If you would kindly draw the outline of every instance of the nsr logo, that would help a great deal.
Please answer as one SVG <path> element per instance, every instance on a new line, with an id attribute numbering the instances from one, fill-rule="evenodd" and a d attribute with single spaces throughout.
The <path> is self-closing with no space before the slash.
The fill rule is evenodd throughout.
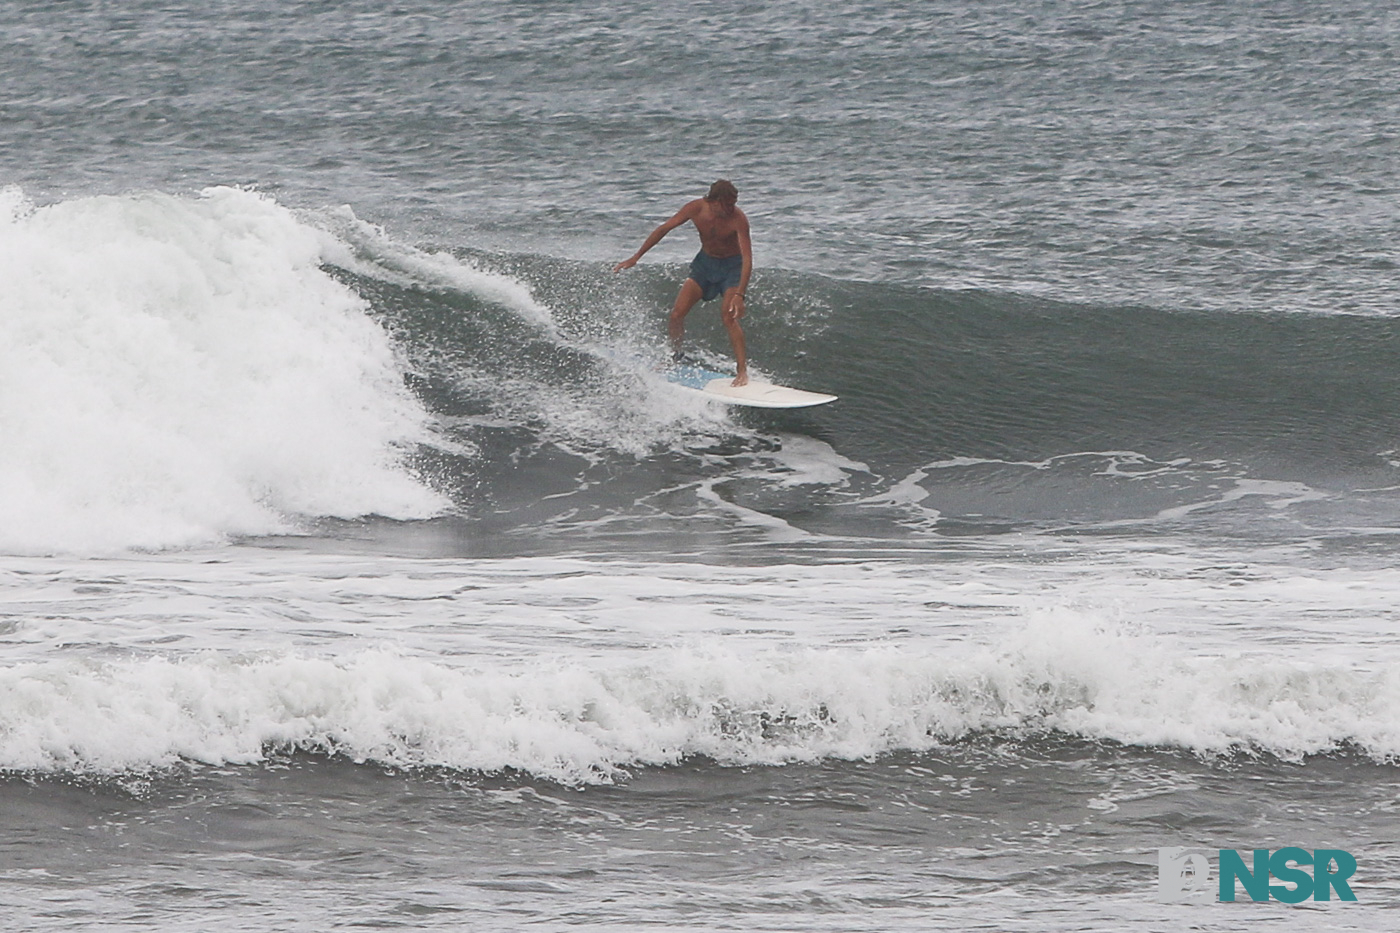
<path id="1" fill-rule="evenodd" d="M 1346 851 L 1338 849 L 1318 849 L 1313 852 L 1297 847 L 1286 847 L 1271 852 L 1266 849 L 1253 849 L 1252 868 L 1247 865 L 1238 851 L 1230 849 L 1218 850 L 1218 901 L 1235 901 L 1237 881 L 1252 901 L 1266 901 L 1272 898 L 1287 903 L 1298 903 L 1311 898 L 1315 901 L 1331 901 L 1334 892 L 1338 900 L 1356 901 L 1348 881 L 1357 869 L 1356 859 Z M 1179 847 L 1159 848 L 1158 894 L 1161 899 L 1172 901 L 1186 901 L 1210 888 L 1211 865 L 1203 851 Z M 1310 874 L 1304 866 L 1313 867 Z"/>

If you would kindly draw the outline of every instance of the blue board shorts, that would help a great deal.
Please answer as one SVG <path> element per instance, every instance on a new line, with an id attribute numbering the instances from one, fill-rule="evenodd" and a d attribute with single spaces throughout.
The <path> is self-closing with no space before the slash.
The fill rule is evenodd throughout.
<path id="1" fill-rule="evenodd" d="M 691 262 L 689 278 L 695 281 L 703 290 L 702 300 L 708 301 L 739 285 L 742 277 L 743 259 L 742 254 L 724 258 L 715 258 L 701 250 Z"/>

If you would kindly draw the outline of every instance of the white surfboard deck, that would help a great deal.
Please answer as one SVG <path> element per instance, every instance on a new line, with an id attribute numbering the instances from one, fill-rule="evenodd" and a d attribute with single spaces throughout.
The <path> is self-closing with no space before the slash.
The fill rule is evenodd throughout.
<path id="1" fill-rule="evenodd" d="M 728 404 L 771 409 L 792 409 L 826 404 L 837 400 L 837 396 L 812 392 L 765 382 L 752 381 L 744 386 L 736 387 L 731 384 L 734 377 L 692 365 L 680 365 L 666 371 L 662 375 L 673 384 Z"/>

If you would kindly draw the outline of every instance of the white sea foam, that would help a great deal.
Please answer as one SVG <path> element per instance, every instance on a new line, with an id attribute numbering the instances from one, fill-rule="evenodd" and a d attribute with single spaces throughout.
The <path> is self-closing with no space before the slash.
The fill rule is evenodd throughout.
<path id="1" fill-rule="evenodd" d="M 556 339 L 560 339 L 551 310 L 537 300 L 526 285 L 509 276 L 481 269 L 470 262 L 445 253 L 422 250 L 394 241 L 380 227 L 359 219 L 348 205 L 322 215 L 322 221 L 349 249 L 336 259 L 348 269 L 378 278 L 464 291 L 509 308 Z"/>
<path id="2" fill-rule="evenodd" d="M 512 768 L 563 782 L 610 781 L 629 769 L 705 755 L 730 765 L 772 764 L 925 749 L 986 731 L 1031 738 L 1051 733 L 1208 753 L 1242 750 L 1294 757 L 1352 745 L 1379 759 L 1400 755 L 1400 668 L 1389 616 L 1397 584 L 1384 571 L 1313 570 L 1241 561 L 1238 554 L 1122 550 L 1081 563 L 1060 544 L 1042 560 L 953 562 L 927 567 L 867 563 L 759 568 L 545 559 L 469 562 L 342 558 L 225 548 L 217 562 L 162 557 L 71 563 L 32 557 L 1 579 L 0 636 L 10 663 L 0 670 L 0 768 L 109 774 L 193 762 L 250 763 L 294 748 L 389 764 L 489 771 Z"/>
<path id="3" fill-rule="evenodd" d="M 771 461 L 781 472 L 763 474 L 786 486 L 805 486 L 809 485 L 842 486 L 848 484 L 851 474 L 870 474 L 870 469 L 865 463 L 854 461 L 840 454 L 830 445 L 817 439 L 795 434 L 779 434 L 780 448 L 764 455 L 761 459 Z"/>
<path id="4" fill-rule="evenodd" d="M 901 749 L 927 749 L 982 730 L 1031 737 L 1054 730 L 1083 738 L 1218 752 L 1241 748 L 1297 757 L 1351 743 L 1380 758 L 1400 753 L 1400 675 L 1304 666 L 1294 663 L 1185 658 L 1125 634 L 1086 629 L 1068 618 L 1049 617 L 995 646 L 966 650 L 913 650 L 908 646 L 744 650 L 713 645 L 620 655 L 451 664 L 376 650 L 331 659 L 285 654 L 251 659 L 212 654 L 186 657 L 28 663 L 0 670 L 0 768 L 105 773 L 166 766 L 179 762 L 252 763 L 280 750 L 325 752 L 397 766 L 436 766 L 485 771 L 516 769 L 563 782 L 610 780 L 631 766 L 668 764 L 699 754 L 733 765 L 776 764 L 830 757 L 861 758 Z"/>
<path id="5" fill-rule="evenodd" d="M 1300 503 L 1315 501 L 1328 498 L 1327 494 L 1313 489 L 1302 483 L 1239 478 L 1233 481 L 1234 487 L 1215 497 L 1162 511 L 1156 517 L 1160 519 L 1177 519 L 1194 512 L 1251 497 L 1257 497 L 1266 501 L 1271 508 L 1281 510 Z"/>
<path id="6" fill-rule="evenodd" d="M 401 464 L 405 447 L 428 439 L 427 416 L 405 389 L 391 343 L 358 297 L 321 269 L 324 258 L 345 247 L 262 195 L 219 187 L 189 199 L 155 195 L 77 199 L 33 209 L 11 188 L 0 208 L 0 477 L 0 550 L 98 552 L 133 547 L 163 547 L 288 528 L 289 516 L 380 514 L 398 517 L 426 516 L 444 503 L 410 476 Z"/>
<path id="7" fill-rule="evenodd" d="M 242 547 L 106 559 L 17 558 L 0 571 L 0 768 L 111 774 L 191 762 L 256 762 L 286 749 L 336 753 L 357 761 L 476 770 L 517 769 L 566 783 L 616 779 L 624 770 L 702 755 L 733 765 L 853 758 L 932 747 L 983 731 L 1031 737 L 1052 733 L 1215 754 L 1241 749 L 1294 757 L 1352 745 L 1379 759 L 1400 755 L 1400 651 L 1393 621 L 1400 583 L 1389 568 L 1307 567 L 1294 549 L 1179 548 L 1157 539 L 1077 542 L 1028 536 L 981 543 L 934 563 L 858 562 L 752 567 L 556 558 L 483 560 L 361 558 Z"/>

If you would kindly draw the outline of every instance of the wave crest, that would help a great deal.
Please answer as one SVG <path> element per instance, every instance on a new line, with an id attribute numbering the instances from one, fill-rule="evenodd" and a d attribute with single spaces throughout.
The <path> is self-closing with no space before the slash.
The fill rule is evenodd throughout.
<path id="1" fill-rule="evenodd" d="M 301 515 L 422 517 L 444 504 L 404 468 L 404 450 L 429 439 L 427 414 L 406 389 L 390 338 L 367 314 L 365 302 L 321 268 L 342 244 L 264 196 L 240 189 L 212 188 L 193 200 L 157 195 L 82 198 L 35 209 L 9 188 L 0 211 L 0 266 L 7 284 L 0 301 L 0 547 L 9 552 L 91 552 L 179 546 L 236 535 L 287 531 L 290 518 Z"/>
<path id="2" fill-rule="evenodd" d="M 1241 751 L 1293 758 L 1354 746 L 1381 760 L 1400 754 L 1400 680 L 1393 674 L 1306 666 L 1295 662 L 1179 657 L 1134 636 L 1097 631 L 1050 634 L 1046 619 L 998 645 L 962 652 L 898 647 L 731 650 L 676 647 L 628 657 L 485 662 L 470 668 L 378 650 L 328 660 L 287 655 L 240 661 L 213 654 L 100 662 L 53 661 L 18 665 L 0 673 L 0 769 L 108 774 L 192 762 L 249 764 L 281 751 L 323 753 L 398 767 L 440 767 L 483 772 L 514 770 L 570 784 L 615 781 L 631 767 L 673 764 L 696 755 L 728 765 L 774 765 L 827 758 L 859 759 L 902 750 L 921 751 L 987 732 L 1027 739 L 1058 733 L 1085 740 L 1188 749 L 1205 755 Z"/>

